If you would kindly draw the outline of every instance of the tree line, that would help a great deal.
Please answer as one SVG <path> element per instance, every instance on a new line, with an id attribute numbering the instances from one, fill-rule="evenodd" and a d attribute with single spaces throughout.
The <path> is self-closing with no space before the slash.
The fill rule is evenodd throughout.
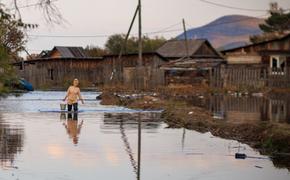
<path id="1" fill-rule="evenodd" d="M 266 18 L 264 23 L 260 24 L 259 27 L 262 31 L 263 33 L 259 35 L 255 35 L 250 37 L 250 41 L 253 43 L 258 43 L 264 41 L 273 39 L 284 36 L 290 33 L 290 13 L 289 9 L 287 10 L 282 9 L 284 8 L 279 8 L 277 3 L 271 3 L 270 6 L 270 11 L 269 9 L 270 17 Z"/>
<path id="2" fill-rule="evenodd" d="M 92 46 L 87 46 L 85 49 L 88 55 L 94 57 L 102 56 L 104 55 L 111 54 L 115 54 L 113 55 L 119 54 L 122 48 L 123 45 L 124 47 L 124 52 L 122 53 L 126 54 L 137 53 L 138 51 L 138 38 L 136 37 L 131 37 L 128 39 L 126 45 L 125 43 L 125 39 L 126 35 L 124 34 L 116 34 L 109 37 L 106 42 L 104 48 L 103 48 L 96 46 L 90 45 Z M 162 45 L 166 42 L 166 38 L 157 36 L 153 38 L 149 38 L 148 36 L 143 36 L 142 42 L 143 44 L 143 52 L 154 52 Z"/>

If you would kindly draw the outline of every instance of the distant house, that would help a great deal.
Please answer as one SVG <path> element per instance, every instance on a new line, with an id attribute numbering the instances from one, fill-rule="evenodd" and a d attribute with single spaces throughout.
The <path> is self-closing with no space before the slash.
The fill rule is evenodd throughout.
<path id="1" fill-rule="evenodd" d="M 157 53 L 169 60 L 176 60 L 182 58 L 189 57 L 194 59 L 201 58 L 214 58 L 221 59 L 221 58 L 220 54 L 216 51 L 208 41 L 204 39 L 192 39 L 187 41 L 187 43 L 183 40 L 172 40 L 168 41 L 162 46 L 157 50 Z M 187 50 L 186 45 L 188 45 L 188 53 L 187 55 Z"/>
<path id="2" fill-rule="evenodd" d="M 104 58 L 100 57 L 88 57 L 83 48 L 81 47 L 73 47 L 55 46 L 52 50 L 48 51 L 42 51 L 39 57 L 14 64 L 17 68 L 16 68 L 18 76 L 24 78 L 33 84 L 34 88 L 38 89 L 55 88 L 63 88 L 69 86 L 73 78 L 77 78 L 79 79 L 83 87 L 88 87 L 92 86 L 95 82 L 96 76 L 100 76 L 99 74 L 100 72 L 95 71 L 100 62 Z"/>
<path id="3" fill-rule="evenodd" d="M 267 64 L 271 68 L 274 70 L 285 70 L 286 65 L 288 60 L 289 62 L 290 60 L 290 34 L 283 37 L 270 40 L 258 43 L 248 45 L 236 48 L 226 50 L 221 52 L 226 58 L 228 63 L 231 64 Z"/>
<path id="4" fill-rule="evenodd" d="M 244 79 L 233 79 L 234 82 L 243 81 L 256 80 L 263 81 L 265 86 L 283 87 L 290 86 L 290 34 L 281 37 L 270 40 L 252 44 L 236 48 L 221 51 L 228 63 L 231 68 L 239 69 L 244 68 L 243 72 L 239 72 L 241 73 L 237 76 Z M 235 75 L 233 75 L 229 74 L 226 76 L 231 77 Z M 248 71 L 252 68 L 252 72 Z"/>
<path id="5" fill-rule="evenodd" d="M 209 83 L 211 74 L 215 69 L 219 68 L 221 64 L 225 63 L 224 59 L 221 56 L 212 46 L 207 40 L 203 39 L 195 39 L 186 41 L 184 40 L 172 40 L 167 42 L 161 47 L 156 51 L 162 56 L 169 60 L 169 62 L 161 66 L 161 69 L 165 70 L 166 84 L 199 84 L 203 82 Z"/>

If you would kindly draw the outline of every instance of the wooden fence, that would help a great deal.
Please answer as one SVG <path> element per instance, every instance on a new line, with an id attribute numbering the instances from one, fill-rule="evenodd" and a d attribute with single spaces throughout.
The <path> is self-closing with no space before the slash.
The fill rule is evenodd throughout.
<path id="1" fill-rule="evenodd" d="M 284 72 L 278 71 L 273 71 L 269 70 L 270 73 L 269 74 L 267 82 L 267 86 L 273 88 L 273 87 L 278 88 L 290 88 L 290 70 L 288 67 Z"/>
<path id="2" fill-rule="evenodd" d="M 265 87 L 286 88 L 290 88 L 290 68 L 278 73 L 267 67 L 261 66 L 256 66 L 234 65 L 229 66 L 222 66 L 211 70 L 210 77 L 210 86 L 217 88 L 240 89 L 238 90 L 247 89 L 257 89 Z"/>

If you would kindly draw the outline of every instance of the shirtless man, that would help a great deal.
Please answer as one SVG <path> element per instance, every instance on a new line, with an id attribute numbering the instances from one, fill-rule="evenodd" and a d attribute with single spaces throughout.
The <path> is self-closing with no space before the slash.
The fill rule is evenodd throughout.
<path id="1" fill-rule="evenodd" d="M 80 99 L 83 105 L 84 103 L 84 101 L 80 93 L 80 88 L 78 87 L 79 83 L 79 80 L 78 79 L 74 79 L 73 81 L 73 85 L 68 88 L 67 93 L 64 99 L 63 100 L 63 101 L 67 100 L 68 107 L 68 111 L 71 111 L 73 106 L 74 111 L 78 111 L 78 99 Z"/>

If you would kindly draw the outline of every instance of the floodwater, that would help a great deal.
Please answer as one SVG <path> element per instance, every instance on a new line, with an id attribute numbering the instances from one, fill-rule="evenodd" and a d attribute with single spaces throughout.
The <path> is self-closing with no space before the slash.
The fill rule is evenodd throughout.
<path id="1" fill-rule="evenodd" d="M 276 168 L 268 157 L 261 155 L 247 145 L 231 140 L 214 137 L 209 133 L 202 134 L 197 132 L 183 129 L 170 129 L 163 123 L 159 112 L 137 112 L 122 107 L 102 106 L 95 99 L 98 93 L 86 92 L 82 93 L 87 102 L 79 108 L 85 112 L 74 114 L 67 114 L 52 112 L 59 109 L 60 99 L 64 97 L 65 92 L 31 92 L 18 97 L 11 96 L 0 100 L 0 180 L 16 179 L 23 180 L 55 180 L 104 179 L 108 180 L 123 179 L 129 180 L 133 179 L 156 180 L 164 179 L 171 180 L 192 180 L 200 179 L 204 180 L 217 179 L 229 180 L 262 179 L 288 180 L 290 176 L 289 170 Z M 234 154 L 237 152 L 244 153 L 255 158 L 248 158 L 243 160 L 235 159 Z"/>

